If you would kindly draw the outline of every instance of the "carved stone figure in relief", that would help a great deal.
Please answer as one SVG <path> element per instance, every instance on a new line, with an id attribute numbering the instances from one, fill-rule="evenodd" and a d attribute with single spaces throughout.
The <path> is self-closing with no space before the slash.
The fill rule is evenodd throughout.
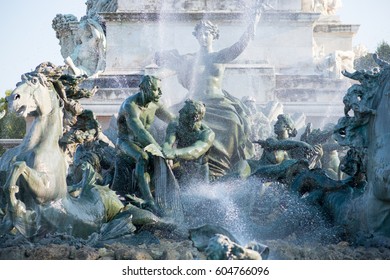
<path id="1" fill-rule="evenodd" d="M 104 70 L 105 66 L 106 38 L 101 25 L 97 20 L 90 18 L 84 18 L 79 25 L 77 34 L 75 38 L 76 45 L 71 55 L 65 58 L 65 62 L 69 67 L 73 74 L 77 76 L 85 75 L 90 76 L 98 74 Z"/>

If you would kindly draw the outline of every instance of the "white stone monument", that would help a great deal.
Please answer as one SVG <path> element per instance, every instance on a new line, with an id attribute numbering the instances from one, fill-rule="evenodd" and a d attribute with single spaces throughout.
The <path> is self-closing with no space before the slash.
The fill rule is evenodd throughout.
<path id="1" fill-rule="evenodd" d="M 353 67 L 352 39 L 358 29 L 358 25 L 343 24 L 335 14 L 341 3 L 337 0 L 264 0 L 263 2 L 268 8 L 262 16 L 254 39 L 242 54 L 231 64 L 226 66 L 223 88 L 236 97 L 253 96 L 260 105 L 276 100 L 282 103 L 286 113 L 304 112 L 308 120 L 318 125 L 335 120 L 342 114 L 342 98 L 350 83 L 338 74 L 344 69 L 351 71 Z M 105 25 L 107 47 L 105 56 L 106 64 L 104 71 L 95 79 L 90 79 L 89 86 L 96 84 L 101 88 L 93 99 L 83 101 L 84 106 L 95 111 L 103 125 L 109 121 L 109 116 L 117 112 L 119 106 L 124 98 L 138 90 L 138 80 L 144 73 L 153 74 L 157 70 L 153 60 L 155 52 L 165 50 L 177 49 L 181 54 L 194 53 L 197 49 L 196 39 L 192 36 L 193 27 L 200 19 L 207 19 L 218 25 L 220 32 L 220 39 L 215 41 L 215 48 L 220 49 L 229 46 L 239 38 L 246 27 L 247 14 L 255 1 L 215 0 L 164 0 L 118 0 L 110 6 L 111 10 L 98 12 Z M 163 86 L 163 95 L 168 104 L 174 104 L 185 98 L 186 92 L 178 83 L 175 77 L 166 77 Z"/>

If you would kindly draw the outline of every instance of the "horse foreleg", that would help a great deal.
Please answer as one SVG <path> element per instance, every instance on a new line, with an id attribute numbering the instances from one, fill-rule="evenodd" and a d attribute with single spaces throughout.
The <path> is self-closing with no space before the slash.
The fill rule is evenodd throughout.
<path id="1" fill-rule="evenodd" d="M 46 202 L 51 199 L 53 195 L 50 191 L 49 185 L 50 183 L 46 174 L 35 170 L 27 166 L 23 160 L 19 162 L 15 162 L 13 165 L 12 171 L 6 182 L 4 190 L 8 195 L 9 199 L 11 199 L 10 193 L 12 187 L 17 185 L 17 180 L 21 177 L 26 181 L 27 185 L 27 190 L 32 196 L 37 203 L 42 204 Z M 11 202 L 10 200 L 7 202 Z"/>
<path id="2" fill-rule="evenodd" d="M 2 220 L 0 226 L 0 233 L 7 233 L 11 231 L 15 226 L 19 224 L 17 220 L 25 219 L 27 211 L 24 203 L 16 198 L 16 195 L 19 191 L 19 187 L 15 185 L 12 185 L 7 188 L 7 194 L 6 198 L 8 203 Z"/>
<path id="3" fill-rule="evenodd" d="M 10 202 L 8 209 L 16 216 L 20 216 L 26 213 L 26 208 L 24 203 L 16 198 L 16 193 L 20 192 L 19 191 L 19 187 L 15 185 L 11 186 L 10 185 L 9 192 L 10 196 L 9 197 L 9 204 Z"/>
<path id="4" fill-rule="evenodd" d="M 34 236 L 37 232 L 39 228 L 39 224 L 37 221 L 37 213 L 32 210 L 27 210 L 25 205 L 22 201 L 17 199 L 16 195 L 19 191 L 19 187 L 15 185 L 9 187 L 9 204 L 7 209 L 7 213 L 2 222 L 0 226 L 0 232 L 6 233 L 10 231 L 15 227 L 18 231 L 20 233 L 26 237 L 30 237 Z"/>
<path id="5" fill-rule="evenodd" d="M 20 176 L 22 171 L 22 168 L 26 165 L 25 162 L 15 162 L 13 166 L 12 164 L 12 170 L 6 181 L 5 185 L 4 186 L 4 190 L 5 192 L 9 192 L 11 187 L 16 185 L 16 183 Z"/>

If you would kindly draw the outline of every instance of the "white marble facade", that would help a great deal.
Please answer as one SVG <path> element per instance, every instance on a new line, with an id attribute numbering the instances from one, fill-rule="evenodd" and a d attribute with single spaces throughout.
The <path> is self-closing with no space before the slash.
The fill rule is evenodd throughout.
<path id="1" fill-rule="evenodd" d="M 350 69 L 351 60 L 345 59 L 345 52 L 352 51 L 352 39 L 358 29 L 358 25 L 343 24 L 334 13 L 339 7 L 340 2 L 309 0 L 263 0 L 269 9 L 262 15 L 254 40 L 232 64 L 227 66 L 223 87 L 232 94 L 238 97 L 250 95 L 262 104 L 272 100 L 277 100 L 286 104 L 285 108 L 299 108 L 305 112 L 304 102 L 330 104 L 335 101 L 335 96 L 341 100 L 348 85 L 337 81 L 342 78 L 339 74 L 340 69 Z M 107 45 L 105 70 L 99 77 L 104 79 L 121 75 L 141 75 L 145 73 L 154 73 L 153 56 L 156 51 L 176 49 L 182 54 L 196 52 L 198 45 L 192 34 L 193 27 L 202 18 L 209 19 L 218 25 L 220 30 L 220 38 L 214 42 L 215 50 L 229 46 L 237 40 L 245 29 L 248 9 L 254 1 L 218 0 L 143 0 L 116 0 L 116 12 L 99 13 L 105 20 Z M 185 96 L 185 92 L 174 78 L 165 78 L 165 91 L 168 102 L 174 103 Z M 99 98 L 103 105 L 105 98 L 111 102 L 125 97 L 138 88 L 109 88 Z M 324 112 L 313 111 L 307 112 L 309 116 L 318 117 L 330 113 L 326 108 Z M 318 8 L 321 3 L 327 7 L 334 6 L 332 11 Z M 87 106 L 97 106 L 95 101 L 86 101 Z M 296 83 L 285 83 L 290 79 L 294 79 Z M 316 87 L 316 80 L 320 86 L 316 89 L 311 87 Z M 342 113 L 336 110 L 335 115 Z"/>
<path id="2" fill-rule="evenodd" d="M 240 1 L 179 1 L 160 1 L 154 0 L 144 1 L 118 0 L 118 14 L 114 16 L 106 16 L 107 34 L 107 73 L 142 71 L 151 61 L 151 57 L 156 50 L 177 49 L 182 53 L 195 51 L 195 41 L 191 34 L 193 26 L 207 11 L 209 19 L 218 24 L 221 31 L 220 39 L 216 43 L 216 48 L 227 46 L 238 38 L 245 27 L 245 17 L 240 13 L 244 9 L 239 5 Z M 258 27 L 258 31 L 254 41 L 242 55 L 237 59 L 237 64 L 243 61 L 256 63 L 264 61 L 272 65 L 277 69 L 299 67 L 313 63 L 315 56 L 313 51 L 314 45 L 323 49 L 324 57 L 337 51 L 347 51 L 352 50 L 352 39 L 359 26 L 343 24 L 333 18 L 330 22 L 317 13 L 313 9 L 303 12 L 308 1 L 304 0 L 265 0 L 272 8 L 265 13 Z M 187 7 L 187 10 L 172 11 L 172 7 Z M 163 20 L 156 20 L 161 9 L 165 11 L 162 15 Z M 181 19 L 171 19 L 178 15 Z M 254 1 L 244 1 L 249 3 Z"/>

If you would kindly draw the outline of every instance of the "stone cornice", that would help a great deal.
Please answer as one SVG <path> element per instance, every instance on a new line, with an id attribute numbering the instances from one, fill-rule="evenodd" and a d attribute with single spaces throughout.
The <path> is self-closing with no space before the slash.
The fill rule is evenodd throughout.
<path id="1" fill-rule="evenodd" d="M 202 20 L 207 14 L 207 18 L 211 20 L 241 20 L 243 16 L 243 13 L 237 12 L 233 12 L 229 13 L 225 12 L 212 12 L 214 13 L 206 12 L 169 12 L 165 13 L 153 12 L 139 12 L 134 11 L 134 12 L 105 13 L 100 14 L 106 21 L 111 22 L 153 22 L 163 21 L 174 22 L 182 22 L 190 20 Z"/>
<path id="2" fill-rule="evenodd" d="M 360 26 L 361 25 L 353 24 L 317 24 L 314 28 L 314 32 L 317 33 L 357 33 Z"/>
<path id="3" fill-rule="evenodd" d="M 141 12 L 136 11 L 132 12 L 101 13 L 105 21 L 110 22 L 157 22 L 161 20 L 167 22 L 174 22 L 197 21 L 206 18 L 213 21 L 242 21 L 246 14 L 242 12 L 221 11 L 205 12 L 207 11 L 193 12 L 167 12 L 163 13 L 155 12 Z M 263 14 L 261 20 L 265 22 L 313 22 L 319 19 L 320 13 L 285 12 L 283 11 L 271 11 Z"/>
<path id="4" fill-rule="evenodd" d="M 265 21 L 274 22 L 282 21 L 283 22 L 314 22 L 319 19 L 321 14 L 319 13 L 297 12 L 296 12 L 274 11 L 273 12 L 269 12 L 264 14 L 263 16 L 263 20 Z"/>

